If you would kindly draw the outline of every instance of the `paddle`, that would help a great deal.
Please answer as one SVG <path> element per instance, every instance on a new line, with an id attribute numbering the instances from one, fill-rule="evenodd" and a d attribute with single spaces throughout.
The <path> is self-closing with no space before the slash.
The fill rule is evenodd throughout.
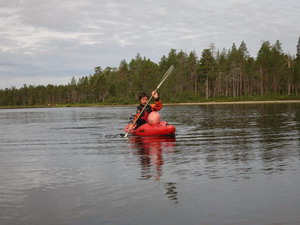
<path id="1" fill-rule="evenodd" d="M 139 118 L 142 114 L 151 100 L 153 96 L 151 94 L 151 96 L 148 101 L 145 105 L 142 110 L 139 114 L 139 115 L 134 121 L 131 127 L 124 136 L 125 137 L 127 137 L 130 132 L 131 131 L 138 120 Z M 154 91 L 154 93 L 157 92 L 157 91 L 163 83 L 171 73 L 173 71 L 174 67 L 172 64 L 169 69 L 167 71 L 162 78 L 161 82 L 159 83 L 157 87 Z"/>

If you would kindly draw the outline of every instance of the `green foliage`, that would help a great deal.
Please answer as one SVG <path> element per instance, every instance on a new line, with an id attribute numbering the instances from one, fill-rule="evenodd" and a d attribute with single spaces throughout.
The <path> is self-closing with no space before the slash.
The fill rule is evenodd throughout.
<path id="1" fill-rule="evenodd" d="M 129 104 L 136 103 L 140 92 L 149 93 L 156 88 L 163 75 L 171 65 L 175 65 L 175 70 L 165 82 L 159 91 L 164 102 L 193 102 L 216 101 L 264 100 L 275 99 L 298 99 L 300 88 L 300 37 L 297 47 L 297 58 L 283 53 L 279 40 L 272 46 L 269 41 L 263 42 L 256 58 L 250 57 L 246 44 L 243 40 L 237 49 L 235 42 L 229 50 L 224 49 L 220 52 L 216 52 L 213 45 L 203 51 L 199 59 L 194 51 L 187 53 L 171 49 L 167 56 L 162 56 L 160 62 L 155 63 L 139 54 L 128 63 L 122 59 L 118 68 L 107 67 L 103 70 L 100 66 L 95 67 L 95 74 L 78 78 L 73 77 L 68 85 L 54 85 L 40 86 L 25 85 L 18 89 L 13 87 L 0 90 L 0 106 L 28 107 L 33 106 L 65 106 L 82 105 Z"/>
<path id="2" fill-rule="evenodd" d="M 297 47 L 297 51 L 296 55 L 297 59 L 300 59 L 300 37 L 299 37 L 297 46 L 295 47 Z"/>

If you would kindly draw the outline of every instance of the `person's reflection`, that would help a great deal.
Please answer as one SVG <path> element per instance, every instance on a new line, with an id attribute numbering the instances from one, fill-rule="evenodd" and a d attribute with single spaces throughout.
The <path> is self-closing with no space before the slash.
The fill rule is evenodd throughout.
<path id="1" fill-rule="evenodd" d="M 176 188 L 176 183 L 170 182 L 166 182 L 164 186 L 166 190 L 166 194 L 170 200 L 175 201 L 175 203 L 178 203 L 177 193 L 178 195 Z"/>
<path id="2" fill-rule="evenodd" d="M 164 159 L 163 155 L 168 154 L 174 152 L 174 148 L 176 140 L 174 136 L 168 137 L 164 136 L 160 137 L 158 136 L 156 137 L 132 137 L 130 140 L 135 150 L 135 154 L 139 156 L 140 161 L 142 170 L 141 175 L 142 179 L 153 179 L 159 181 L 161 176 L 163 175 L 163 171 Z M 177 196 L 176 183 L 170 182 L 165 182 L 164 187 L 166 191 L 165 193 L 168 198 L 173 201 L 177 204 L 178 202 Z"/>
<path id="3" fill-rule="evenodd" d="M 155 180 L 159 180 L 162 174 L 163 174 L 162 167 L 164 163 L 163 153 L 169 153 L 174 151 L 175 141 L 176 141 L 175 136 L 159 136 L 155 137 L 133 137 L 129 140 L 132 143 L 136 153 L 139 156 L 142 169 L 142 179 L 150 179 L 154 178 Z"/>

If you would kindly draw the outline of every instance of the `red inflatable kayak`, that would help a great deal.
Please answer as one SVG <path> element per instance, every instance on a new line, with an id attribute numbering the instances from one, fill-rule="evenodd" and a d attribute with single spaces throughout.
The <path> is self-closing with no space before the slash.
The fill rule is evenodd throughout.
<path id="1" fill-rule="evenodd" d="M 130 130 L 129 134 L 131 135 L 138 136 L 170 136 L 175 135 L 176 128 L 172 125 L 170 125 L 164 121 L 160 121 L 159 123 L 155 125 L 151 125 L 148 123 L 144 124 L 141 126 L 139 128 Z M 125 128 L 125 132 L 127 133 L 131 125 L 132 124 L 128 124 Z"/>

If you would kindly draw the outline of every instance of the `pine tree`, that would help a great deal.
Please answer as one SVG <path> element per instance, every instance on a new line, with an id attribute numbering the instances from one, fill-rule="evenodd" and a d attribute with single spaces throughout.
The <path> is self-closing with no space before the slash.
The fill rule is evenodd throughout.
<path id="1" fill-rule="evenodd" d="M 295 63 L 294 74 L 294 79 L 293 79 L 294 81 L 295 91 L 297 95 L 299 93 L 300 85 L 300 37 L 299 37 L 297 46 L 297 50 Z"/>
<path id="2" fill-rule="evenodd" d="M 297 47 L 297 51 L 296 55 L 298 60 L 300 60 L 300 35 L 299 37 Z"/>
<path id="3" fill-rule="evenodd" d="M 213 55 L 210 49 L 204 49 L 202 53 L 202 57 L 200 60 L 200 70 L 202 77 L 202 79 L 205 79 L 205 94 L 206 98 L 209 98 L 211 96 L 210 89 L 210 82 L 212 79 L 214 68 L 214 60 Z"/>

